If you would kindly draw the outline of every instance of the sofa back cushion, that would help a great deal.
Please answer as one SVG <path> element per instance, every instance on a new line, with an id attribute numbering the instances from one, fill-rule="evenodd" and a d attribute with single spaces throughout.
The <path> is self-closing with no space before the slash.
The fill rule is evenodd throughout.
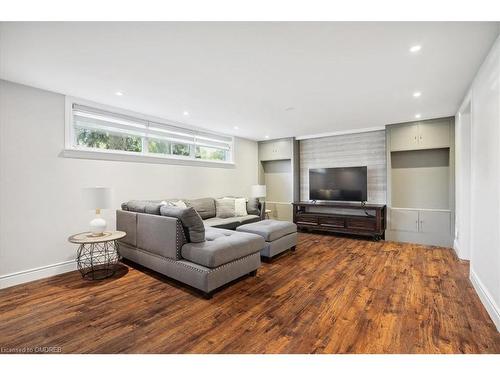
<path id="1" fill-rule="evenodd" d="M 174 206 L 168 205 L 162 205 L 160 211 L 162 216 L 166 216 L 178 218 L 181 222 L 185 232 L 188 242 L 198 243 L 205 241 L 205 228 L 202 220 L 200 216 L 197 212 L 193 207 L 182 208 Z"/>
<path id="2" fill-rule="evenodd" d="M 215 200 L 212 198 L 199 198 L 201 199 L 184 200 L 187 206 L 194 208 L 199 215 L 203 219 L 211 218 L 216 216 L 216 211 Z"/>
<path id="3" fill-rule="evenodd" d="M 165 201 L 165 200 L 160 203 L 163 205 L 169 205 L 178 207 L 182 208 L 186 208 L 187 207 L 186 203 L 182 200 L 171 200 Z"/>
<path id="4" fill-rule="evenodd" d="M 122 204 L 122 209 L 128 211 L 140 213 L 144 213 L 151 214 L 160 215 L 160 207 L 162 206 L 161 201 L 157 200 L 132 200 Z"/>

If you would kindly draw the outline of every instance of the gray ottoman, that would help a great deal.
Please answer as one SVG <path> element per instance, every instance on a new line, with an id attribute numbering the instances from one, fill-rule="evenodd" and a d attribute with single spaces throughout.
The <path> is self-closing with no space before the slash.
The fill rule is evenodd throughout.
<path id="1" fill-rule="evenodd" d="M 258 222 L 242 225 L 236 228 L 236 231 L 257 234 L 264 238 L 265 242 L 265 246 L 261 251 L 261 256 L 268 258 L 271 258 L 289 249 L 295 250 L 297 242 L 297 228 L 294 223 L 285 221 L 269 220 L 264 220 Z"/>

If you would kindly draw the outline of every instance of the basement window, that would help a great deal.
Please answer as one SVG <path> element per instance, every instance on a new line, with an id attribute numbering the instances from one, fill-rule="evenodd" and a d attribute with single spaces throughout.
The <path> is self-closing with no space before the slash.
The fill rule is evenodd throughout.
<path id="1" fill-rule="evenodd" d="M 113 155 L 112 160 L 132 160 L 133 156 L 141 157 L 140 161 L 165 162 L 169 160 L 217 163 L 233 164 L 233 137 L 210 132 L 193 129 L 169 122 L 151 118 L 116 109 L 109 109 L 98 104 L 90 105 L 83 101 L 67 98 L 66 111 L 66 151 L 75 156 L 72 151 L 78 152 L 76 157 L 82 157 L 111 159 L 105 155 Z M 125 157 L 120 159 L 120 155 Z M 99 155 L 104 157 L 95 157 Z"/>

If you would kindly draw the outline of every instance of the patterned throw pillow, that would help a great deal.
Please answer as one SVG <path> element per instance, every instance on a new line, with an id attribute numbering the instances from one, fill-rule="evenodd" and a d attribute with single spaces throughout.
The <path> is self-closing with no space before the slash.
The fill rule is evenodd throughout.
<path id="1" fill-rule="evenodd" d="M 226 196 L 221 199 L 229 199 L 234 200 L 235 204 L 235 216 L 246 216 L 248 215 L 247 208 L 247 200 L 246 198 L 230 196 Z"/>
<path id="2" fill-rule="evenodd" d="M 244 216 L 248 215 L 246 207 L 246 198 L 236 198 L 235 201 L 235 215 L 238 216 Z"/>
<path id="3" fill-rule="evenodd" d="M 224 218 L 235 217 L 235 199 L 231 198 L 224 198 L 220 199 L 216 199 L 216 217 L 219 218 Z"/>

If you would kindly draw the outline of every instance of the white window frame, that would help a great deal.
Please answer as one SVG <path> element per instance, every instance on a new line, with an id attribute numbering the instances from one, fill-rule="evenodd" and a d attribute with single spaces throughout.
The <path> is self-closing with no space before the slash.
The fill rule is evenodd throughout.
<path id="1" fill-rule="evenodd" d="M 90 159 L 124 161 L 193 165 L 203 165 L 213 167 L 231 167 L 235 165 L 234 160 L 235 144 L 233 136 L 228 135 L 193 127 L 188 125 L 179 123 L 118 108 L 73 97 L 65 96 L 65 148 L 63 151 L 63 157 Z M 190 146 L 190 156 L 184 156 L 168 154 L 157 154 L 147 152 L 147 137 L 142 137 L 142 152 L 138 152 L 115 150 L 96 149 L 87 147 L 77 146 L 75 142 L 75 131 L 73 115 L 73 105 L 75 104 L 112 113 L 132 117 L 150 123 L 164 124 L 168 126 L 172 126 L 183 129 L 189 132 L 194 132 L 195 143 Z M 197 135 L 201 136 L 208 135 L 220 136 L 230 138 L 229 160 L 222 161 L 220 160 L 198 159 L 195 157 L 196 139 Z"/>

